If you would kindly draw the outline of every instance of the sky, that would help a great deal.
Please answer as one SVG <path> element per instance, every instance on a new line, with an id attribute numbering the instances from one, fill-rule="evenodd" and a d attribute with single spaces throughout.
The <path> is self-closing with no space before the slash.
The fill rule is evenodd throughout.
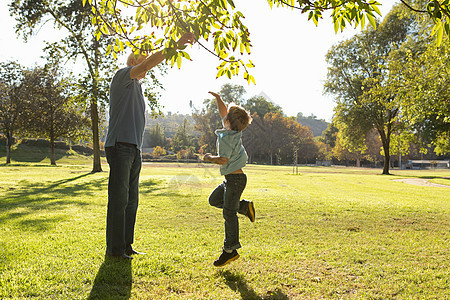
<path id="1" fill-rule="evenodd" d="M 360 29 L 347 28 L 342 32 L 335 34 L 329 14 L 324 16 L 317 27 L 313 22 L 307 20 L 307 14 L 301 14 L 296 10 L 275 7 L 271 10 L 266 0 L 234 0 L 236 8 L 245 15 L 244 24 L 249 28 L 252 47 L 250 58 L 255 65 L 251 72 L 256 81 L 256 85 L 250 85 L 244 80 L 242 70 L 240 76 L 230 79 L 223 77 L 216 79 L 218 59 L 197 45 L 190 46 L 186 49 L 193 61 L 184 61 L 180 70 L 176 67 L 169 68 L 167 75 L 160 79 L 166 89 L 161 94 L 160 101 L 164 112 L 190 114 L 191 110 L 189 106 L 191 100 L 196 108 L 202 107 L 203 100 L 211 98 L 207 91 L 220 91 L 221 86 L 227 83 L 243 86 L 247 92 L 244 97 L 248 98 L 263 93 L 272 101 L 281 107 L 286 115 L 295 116 L 300 112 L 305 116 L 315 115 L 317 118 L 331 121 L 335 104 L 332 96 L 323 94 L 323 86 L 327 73 L 326 54 L 332 46 L 358 33 Z M 50 25 L 44 25 L 39 32 L 25 43 L 22 38 L 17 36 L 14 29 L 15 21 L 9 14 L 7 4 L 11 1 L 1 0 L 0 8 L 0 61 L 15 60 L 27 67 L 44 64 L 42 57 L 43 41 L 57 41 L 60 36 Z M 381 11 L 383 18 L 395 2 L 394 0 L 382 0 Z M 119 61 L 119 65 L 124 66 L 126 61 Z"/>

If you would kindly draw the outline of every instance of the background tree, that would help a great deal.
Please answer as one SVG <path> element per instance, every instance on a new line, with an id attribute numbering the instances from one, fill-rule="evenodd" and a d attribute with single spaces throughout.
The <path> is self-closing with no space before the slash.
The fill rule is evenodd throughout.
<path id="1" fill-rule="evenodd" d="M 256 113 L 257 114 L 262 118 L 268 113 L 279 113 L 282 115 L 284 114 L 282 108 L 278 105 L 268 100 L 263 96 L 253 96 L 244 103 L 243 107 L 249 111 L 252 115 Z"/>
<path id="2" fill-rule="evenodd" d="M 352 152 L 361 152 L 365 150 L 364 140 L 367 133 L 373 128 L 377 129 L 383 144 L 385 160 L 382 174 L 389 174 L 390 144 L 390 138 L 395 129 L 395 125 L 400 107 L 399 98 L 395 90 L 389 89 L 389 73 L 388 68 L 389 54 L 397 49 L 408 37 L 414 20 L 410 17 L 404 17 L 395 7 L 387 16 L 377 29 L 368 29 L 350 39 L 335 46 L 329 51 L 326 57 L 327 61 L 330 65 L 325 86 L 325 92 L 335 95 L 336 103 L 334 120 L 340 132 L 342 145 Z"/>
<path id="3" fill-rule="evenodd" d="M 160 146 L 156 146 L 153 151 L 152 154 L 153 157 L 158 157 L 166 155 L 166 152 L 164 148 Z"/>
<path id="4" fill-rule="evenodd" d="M 301 125 L 293 118 L 284 117 L 279 113 L 267 113 L 264 117 L 264 125 L 259 136 L 260 144 L 264 146 L 260 149 L 268 156 L 270 164 L 279 163 L 293 163 L 293 157 L 294 149 L 298 149 L 299 157 L 304 159 L 305 161 L 315 158 L 317 150 L 314 141 L 313 135 L 311 130 Z"/>
<path id="5" fill-rule="evenodd" d="M 390 68 L 392 75 L 391 86 L 397 90 L 401 97 L 402 108 L 401 118 L 415 133 L 422 146 L 422 152 L 430 144 L 434 145 L 436 154 L 450 154 L 450 91 L 448 87 L 450 83 L 450 47 L 449 39 L 445 37 L 441 46 L 437 47 L 435 43 L 430 43 L 426 33 L 406 44 L 398 54 L 392 57 Z"/>
<path id="6" fill-rule="evenodd" d="M 267 155 L 265 152 L 265 145 L 263 139 L 260 137 L 264 136 L 264 132 L 266 129 L 264 116 L 269 113 L 284 115 L 281 107 L 268 100 L 263 96 L 253 96 L 244 103 L 243 107 L 251 113 L 253 120 L 243 133 L 242 139 L 248 153 L 250 163 L 255 159 L 259 159 L 261 161 L 267 161 Z"/>
<path id="7" fill-rule="evenodd" d="M 312 113 L 311 115 L 307 117 L 302 114 L 304 113 L 299 112 L 296 118 L 297 122 L 301 124 L 310 128 L 315 136 L 321 136 L 323 131 L 327 128 L 328 124 L 325 120 L 319 119 L 314 115 Z"/>
<path id="8" fill-rule="evenodd" d="M 50 150 L 51 154 L 50 159 L 52 165 L 56 165 L 55 152 L 55 141 L 59 138 L 68 138 L 74 140 L 84 137 L 85 129 L 89 127 L 89 119 L 83 114 L 83 110 L 75 107 L 70 96 L 71 89 L 69 79 L 62 78 L 61 71 L 56 64 L 52 64 L 44 67 L 37 67 L 25 72 L 24 81 L 28 85 L 27 93 L 30 100 L 31 108 L 32 112 L 28 121 L 28 133 L 35 136 L 48 139 L 50 143 Z"/>
<path id="9" fill-rule="evenodd" d="M 6 163 L 10 165 L 11 159 L 11 147 L 13 144 L 13 138 L 15 133 L 21 129 L 26 118 L 26 113 L 28 106 L 28 98 L 25 97 L 24 92 L 24 87 L 23 74 L 24 70 L 22 66 L 16 62 L 0 62 L 0 130 L 6 135 Z"/>
<path id="10" fill-rule="evenodd" d="M 176 133 L 172 139 L 172 145 L 173 151 L 177 152 L 182 149 L 188 149 L 196 146 L 196 143 L 193 138 L 191 127 L 187 120 L 188 119 L 185 119 L 182 126 L 179 127 Z"/>
<path id="11" fill-rule="evenodd" d="M 152 148 L 158 146 L 163 147 L 167 146 L 167 139 L 164 132 L 163 128 L 161 127 L 159 123 L 155 124 L 150 130 L 147 135 L 144 136 L 144 140 L 146 143 L 145 147 L 148 147 Z"/>
<path id="12" fill-rule="evenodd" d="M 226 103 L 235 103 L 239 105 L 243 105 L 245 101 L 244 96 L 246 93 L 246 91 L 244 87 L 239 85 L 231 84 L 224 84 L 221 88 L 220 93 L 222 100 Z"/>

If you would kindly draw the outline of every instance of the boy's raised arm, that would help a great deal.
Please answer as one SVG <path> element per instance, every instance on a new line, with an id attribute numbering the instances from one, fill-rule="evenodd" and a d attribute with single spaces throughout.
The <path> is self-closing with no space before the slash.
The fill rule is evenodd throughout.
<path id="1" fill-rule="evenodd" d="M 221 117 L 222 118 L 226 116 L 228 111 L 226 106 L 219 95 L 216 93 L 210 91 L 209 93 L 215 97 L 217 102 L 219 113 Z"/>

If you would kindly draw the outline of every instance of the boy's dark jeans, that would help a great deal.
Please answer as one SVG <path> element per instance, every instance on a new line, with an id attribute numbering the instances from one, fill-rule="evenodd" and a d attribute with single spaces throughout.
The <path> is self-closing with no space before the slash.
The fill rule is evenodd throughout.
<path id="1" fill-rule="evenodd" d="M 247 181 L 247 176 L 244 174 L 229 174 L 225 176 L 225 180 L 213 191 L 209 197 L 209 202 L 212 206 L 223 209 L 223 216 L 225 220 L 225 231 L 224 250 L 234 250 L 241 247 L 239 240 L 239 226 L 237 213 L 243 214 L 247 214 L 248 208 L 248 201 L 239 199 L 241 196 L 245 188 Z"/>
<path id="2" fill-rule="evenodd" d="M 110 169 L 108 188 L 108 201 L 106 227 L 106 253 L 109 255 L 123 255 L 127 247 L 130 247 L 134 239 L 134 230 L 138 205 L 139 191 L 139 176 L 142 162 L 140 150 L 135 145 L 123 143 L 116 143 L 114 147 L 105 147 L 106 156 Z"/>

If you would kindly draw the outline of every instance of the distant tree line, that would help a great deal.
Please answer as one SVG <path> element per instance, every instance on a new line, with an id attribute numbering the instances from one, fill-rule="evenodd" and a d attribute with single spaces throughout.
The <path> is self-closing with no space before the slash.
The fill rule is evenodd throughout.
<path id="1" fill-rule="evenodd" d="M 245 99 L 246 90 L 240 85 L 225 84 L 221 89 L 220 94 L 226 103 L 234 102 L 242 106 L 251 112 L 254 121 L 243 131 L 243 142 L 249 156 L 249 163 L 278 164 L 296 164 L 295 159 L 300 164 L 321 162 L 351 166 L 380 167 L 384 165 L 383 145 L 377 129 L 370 130 L 365 136 L 364 151 L 349 149 L 343 141 L 343 135 L 346 131 L 341 131 L 335 121 L 328 123 L 323 120 L 319 120 L 313 115 L 306 117 L 301 113 L 297 113 L 297 117 L 287 117 L 280 106 L 261 96 L 255 96 Z M 187 157 L 195 158 L 195 155 L 202 151 L 215 153 L 217 151 L 215 130 L 222 127 L 221 122 L 214 99 L 205 99 L 201 108 L 193 108 L 192 116 L 186 115 L 170 114 L 152 121 L 152 125 L 148 128 L 144 141 L 149 147 L 160 147 L 166 150 L 177 154 L 178 158 Z M 442 159 L 448 156 L 435 154 L 436 146 L 430 145 L 426 147 L 427 154 L 418 144 L 411 140 L 406 145 L 401 145 L 403 153 L 403 161 L 410 159 Z M 392 160 L 390 160 L 391 167 L 398 163 L 399 144 L 392 142 Z M 170 138 L 166 128 L 177 128 Z M 155 154 L 156 158 L 160 156 L 161 150 L 158 148 Z M 318 133 L 315 137 L 310 126 L 316 129 Z M 408 151 L 403 150 L 406 146 Z"/>

